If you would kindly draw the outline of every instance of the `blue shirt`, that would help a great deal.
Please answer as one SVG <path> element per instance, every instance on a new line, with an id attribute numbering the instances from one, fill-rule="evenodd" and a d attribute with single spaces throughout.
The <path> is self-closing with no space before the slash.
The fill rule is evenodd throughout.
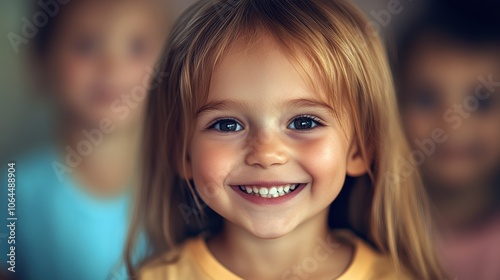
<path id="1" fill-rule="evenodd" d="M 89 194 L 72 179 L 70 173 L 65 173 L 60 181 L 53 167 L 54 162 L 65 164 L 54 151 L 49 149 L 31 156 L 16 163 L 16 252 L 15 276 L 21 279 L 82 280 L 95 280 L 104 279 L 113 280 L 128 279 L 123 259 L 123 254 L 129 223 L 131 205 L 131 191 L 126 191 L 123 195 L 110 199 L 98 199 Z M 2 189 L 0 195 L 1 219 L 7 224 L 7 189 Z M 7 248 L 11 246 L 2 237 L 0 245 L 2 249 L 2 270 L 6 272 Z M 138 257 L 145 252 L 145 242 L 141 242 L 136 251 Z M 8 234 L 9 229 L 3 228 L 0 234 Z"/>

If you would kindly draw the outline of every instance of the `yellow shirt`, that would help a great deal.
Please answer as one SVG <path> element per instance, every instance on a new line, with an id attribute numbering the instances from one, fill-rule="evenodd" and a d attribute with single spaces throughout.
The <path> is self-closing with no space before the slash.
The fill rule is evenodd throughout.
<path id="1" fill-rule="evenodd" d="M 162 279 L 175 280 L 189 280 L 193 279 L 200 280 L 210 279 L 217 280 L 241 280 L 241 278 L 230 271 L 221 264 L 210 252 L 203 238 L 199 237 L 188 241 L 180 248 L 178 257 L 174 262 L 170 261 L 172 254 L 166 254 L 154 260 L 143 268 L 139 273 L 139 280 L 158 280 Z M 354 247 L 354 255 L 350 264 L 347 269 L 337 280 L 393 280 L 410 279 L 407 277 L 397 272 L 393 264 L 389 258 L 376 252 L 367 244 L 349 231 L 340 231 L 336 233 L 350 240 Z M 301 279 L 300 275 L 288 275 L 285 279 Z"/>

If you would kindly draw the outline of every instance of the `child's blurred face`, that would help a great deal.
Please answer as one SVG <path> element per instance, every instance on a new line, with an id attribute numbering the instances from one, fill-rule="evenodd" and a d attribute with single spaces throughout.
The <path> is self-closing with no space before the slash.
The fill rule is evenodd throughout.
<path id="1" fill-rule="evenodd" d="M 427 155 L 423 164 L 423 172 L 429 180 L 443 186 L 456 188 L 473 184 L 482 184 L 498 172 L 500 164 L 500 56 L 496 48 L 471 49 L 452 42 L 429 37 L 420 41 L 413 51 L 406 68 L 403 91 L 403 114 L 408 137 L 415 150 L 426 150 L 416 144 L 417 139 L 421 144 L 426 139 L 432 139 L 431 135 L 436 128 L 444 130 L 446 135 L 438 138 L 447 140 L 442 143 L 435 143 L 436 149 L 432 151 L 430 142 L 427 140 Z"/>
<path id="2" fill-rule="evenodd" d="M 271 40 L 264 40 L 247 49 L 245 44 L 238 44 L 222 60 L 213 73 L 207 102 L 199 112 L 193 137 L 190 143 L 188 169 L 197 190 L 207 205 L 226 219 L 258 237 L 271 238 L 282 236 L 326 210 L 338 194 L 344 182 L 346 173 L 365 173 L 361 158 L 351 155 L 355 149 L 350 145 L 352 132 L 348 121 L 341 127 L 329 104 L 325 102 L 324 93 L 315 90 L 306 74 L 297 63 L 292 62 Z M 312 76 L 315 85 L 319 84 L 308 65 L 306 59 L 302 59 L 307 72 Z"/>
<path id="3" fill-rule="evenodd" d="M 72 3 L 60 14 L 47 58 L 50 83 L 51 88 L 55 91 L 57 101 L 69 117 L 83 123 L 93 125 L 106 117 L 114 121 L 127 122 L 136 119 L 141 113 L 151 77 L 167 31 L 164 12 L 159 12 L 155 1 L 101 1 L 91 0 Z"/>

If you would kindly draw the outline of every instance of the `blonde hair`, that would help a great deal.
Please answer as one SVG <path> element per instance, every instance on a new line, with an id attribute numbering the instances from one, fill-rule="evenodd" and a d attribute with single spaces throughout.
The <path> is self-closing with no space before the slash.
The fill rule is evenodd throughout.
<path id="1" fill-rule="evenodd" d="M 132 272 L 131 255 L 135 238 L 141 229 L 145 230 L 153 250 L 151 258 L 171 250 L 191 235 L 196 235 L 206 230 L 215 232 L 220 226 L 220 218 L 208 209 L 202 214 L 193 215 L 198 218 L 194 226 L 182 218 L 181 206 L 192 207 L 194 213 L 200 213 L 203 207 L 191 183 L 185 181 L 180 174 L 185 174 L 183 170 L 196 112 L 206 100 L 212 72 L 217 64 L 238 39 L 246 38 L 249 42 L 268 33 L 285 51 L 306 55 L 318 73 L 326 92 L 338 93 L 351 114 L 355 141 L 360 144 L 362 156 L 367 159 L 372 190 L 370 218 L 366 235 L 379 251 L 390 255 L 397 266 L 419 279 L 444 279 L 445 275 L 434 253 L 429 229 L 427 197 L 417 173 L 403 169 L 400 158 L 409 158 L 410 151 L 401 130 L 391 75 L 383 45 L 362 13 L 352 5 L 344 1 L 312 0 L 281 1 L 277 0 L 208 0 L 198 2 L 186 11 L 177 22 L 165 49 L 161 70 L 168 73 L 158 88 L 150 93 L 147 114 L 143 187 L 140 191 L 126 250 L 128 267 Z"/>

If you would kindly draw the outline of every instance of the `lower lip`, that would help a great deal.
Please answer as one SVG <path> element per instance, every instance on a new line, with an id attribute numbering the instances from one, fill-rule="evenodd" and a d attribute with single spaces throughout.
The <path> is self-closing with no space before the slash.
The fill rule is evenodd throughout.
<path id="1" fill-rule="evenodd" d="M 232 186 L 233 190 L 234 190 L 240 195 L 247 200 L 255 204 L 262 205 L 274 205 L 286 203 L 287 201 L 291 200 L 299 194 L 307 185 L 308 184 L 303 183 L 298 186 L 294 191 L 282 196 L 270 198 L 266 198 L 247 193 L 240 190 L 238 186 Z"/>

